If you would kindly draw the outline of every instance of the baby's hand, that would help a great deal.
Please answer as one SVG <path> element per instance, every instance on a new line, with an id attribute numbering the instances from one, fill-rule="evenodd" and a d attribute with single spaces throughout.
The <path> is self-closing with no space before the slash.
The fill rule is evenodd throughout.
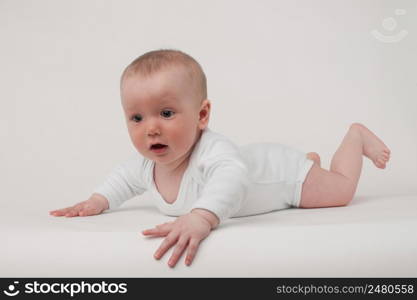
<path id="1" fill-rule="evenodd" d="M 96 215 L 101 213 L 110 207 L 106 198 L 98 194 L 94 194 L 87 200 L 79 203 L 73 206 L 61 209 L 50 211 L 50 215 L 57 216 L 73 217 L 76 216 L 87 216 Z"/>
<path id="2" fill-rule="evenodd" d="M 186 248 L 188 249 L 187 255 L 185 261 L 186 265 L 190 265 L 192 262 L 199 246 L 200 242 L 207 237 L 216 225 L 211 224 L 209 220 L 196 212 L 194 211 L 179 217 L 174 221 L 155 226 L 155 228 L 142 231 L 144 235 L 159 237 L 167 236 L 154 255 L 155 259 L 159 259 L 175 244 L 177 244 L 168 263 L 169 267 L 174 267 Z"/>

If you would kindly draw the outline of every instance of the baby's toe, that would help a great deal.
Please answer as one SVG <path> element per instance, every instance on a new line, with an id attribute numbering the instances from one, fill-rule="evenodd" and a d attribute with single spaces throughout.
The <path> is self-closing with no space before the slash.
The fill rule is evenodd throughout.
<path id="1" fill-rule="evenodd" d="M 385 160 L 384 162 L 383 158 L 378 158 L 377 161 L 377 167 L 381 168 L 385 168 Z"/>

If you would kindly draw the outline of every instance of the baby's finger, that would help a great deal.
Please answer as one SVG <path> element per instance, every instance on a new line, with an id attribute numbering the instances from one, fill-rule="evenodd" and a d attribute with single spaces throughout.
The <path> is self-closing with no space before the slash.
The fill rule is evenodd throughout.
<path id="1" fill-rule="evenodd" d="M 167 232 L 165 231 L 169 232 L 172 228 L 174 224 L 174 222 L 167 222 L 156 226 L 156 228 L 162 230 L 160 231 Z"/>
<path id="2" fill-rule="evenodd" d="M 77 205 L 74 207 L 69 211 L 65 214 L 65 217 L 72 217 L 80 215 L 79 214 L 80 209 L 81 211 L 81 207 Z"/>
<path id="3" fill-rule="evenodd" d="M 82 208 L 79 210 L 79 216 L 88 216 L 95 215 L 99 213 L 98 209 L 97 209 L 93 207 L 91 207 L 87 206 Z"/>
<path id="4" fill-rule="evenodd" d="M 93 215 L 87 211 L 89 210 L 84 209 L 80 209 L 78 212 L 78 216 L 88 216 Z"/>
<path id="5" fill-rule="evenodd" d="M 56 210 L 54 211 L 50 211 L 49 214 L 53 216 L 62 216 L 63 214 L 60 210 Z"/>
<path id="6" fill-rule="evenodd" d="M 159 230 L 155 228 L 150 228 L 152 229 L 146 229 L 142 231 L 142 234 L 145 235 L 156 235 L 159 231 Z"/>
<path id="7" fill-rule="evenodd" d="M 166 222 L 162 224 L 156 226 L 172 226 L 175 222 L 176 221 L 172 221 L 170 222 Z"/>
<path id="8" fill-rule="evenodd" d="M 160 246 L 155 253 L 154 256 L 156 259 L 160 259 L 166 252 L 168 250 L 176 243 L 179 237 L 179 233 L 175 232 L 171 232 L 164 240 Z"/>
<path id="9" fill-rule="evenodd" d="M 190 241 L 188 248 L 187 255 L 185 261 L 186 265 L 190 266 L 192 262 L 198 249 L 200 242 L 198 239 L 192 238 Z"/>
<path id="10" fill-rule="evenodd" d="M 171 232 L 172 228 L 172 224 L 170 224 L 164 223 L 166 224 L 157 225 L 155 228 L 143 230 L 142 233 L 142 234 L 147 235 L 159 236 L 160 237 L 168 235 Z"/>
<path id="11" fill-rule="evenodd" d="M 73 217 L 78 216 L 78 211 L 74 210 L 70 211 L 65 214 L 65 217 Z"/>
<path id="12" fill-rule="evenodd" d="M 58 216 L 63 216 L 67 213 L 73 208 L 71 207 L 67 207 L 69 208 L 65 208 L 56 210 L 50 212 L 51 215 Z"/>
<path id="13" fill-rule="evenodd" d="M 168 263 L 168 264 L 170 267 L 174 267 L 179 259 L 183 253 L 188 243 L 189 237 L 187 236 L 181 236 L 178 241 L 171 257 Z"/>
<path id="14" fill-rule="evenodd" d="M 170 232 L 169 230 L 163 230 L 155 228 L 151 228 L 153 229 L 147 229 L 142 231 L 142 234 L 146 236 L 161 237 L 167 236 Z"/>

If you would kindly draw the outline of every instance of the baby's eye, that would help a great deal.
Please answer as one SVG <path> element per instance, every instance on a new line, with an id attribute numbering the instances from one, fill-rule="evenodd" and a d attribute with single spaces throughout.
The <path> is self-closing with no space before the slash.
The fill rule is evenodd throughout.
<path id="1" fill-rule="evenodd" d="M 142 119 L 143 118 L 139 115 L 134 115 L 132 118 L 133 121 L 136 122 L 140 122 Z"/>
<path id="2" fill-rule="evenodd" d="M 171 117 L 174 113 L 173 111 L 169 110 L 163 110 L 161 113 L 161 115 L 166 118 L 167 118 Z"/>

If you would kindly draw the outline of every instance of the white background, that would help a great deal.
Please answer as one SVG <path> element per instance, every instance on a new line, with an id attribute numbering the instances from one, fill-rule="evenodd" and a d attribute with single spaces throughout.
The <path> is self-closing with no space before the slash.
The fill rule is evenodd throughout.
<path id="1" fill-rule="evenodd" d="M 202 64 L 208 79 L 208 94 L 212 103 L 211 128 L 229 137 L 239 145 L 252 142 L 265 141 L 287 144 L 306 152 L 317 151 L 322 157 L 323 166 L 328 168 L 331 158 L 351 123 L 360 121 L 380 136 L 392 151 L 392 159 L 386 170 L 378 170 L 366 158 L 357 195 L 400 195 L 417 193 L 417 72 L 417 52 L 417 5 L 415 1 L 266 1 L 115 1 L 45 1 L 22 1 L 0 0 L 0 166 L 1 206 L 9 215 L 3 228 L 13 226 L 13 219 L 24 212 L 40 214 L 87 199 L 94 187 L 100 183 L 115 165 L 134 151 L 127 134 L 120 104 L 118 85 L 121 72 L 133 59 L 147 51 L 162 48 L 174 48 L 187 52 Z M 374 28 L 387 35 L 394 35 L 406 29 L 409 35 L 395 43 L 383 43 L 370 34 Z M 395 18 L 396 27 L 390 32 L 382 26 L 383 19 Z M 402 9 L 404 14 L 396 15 L 396 9 Z"/>

